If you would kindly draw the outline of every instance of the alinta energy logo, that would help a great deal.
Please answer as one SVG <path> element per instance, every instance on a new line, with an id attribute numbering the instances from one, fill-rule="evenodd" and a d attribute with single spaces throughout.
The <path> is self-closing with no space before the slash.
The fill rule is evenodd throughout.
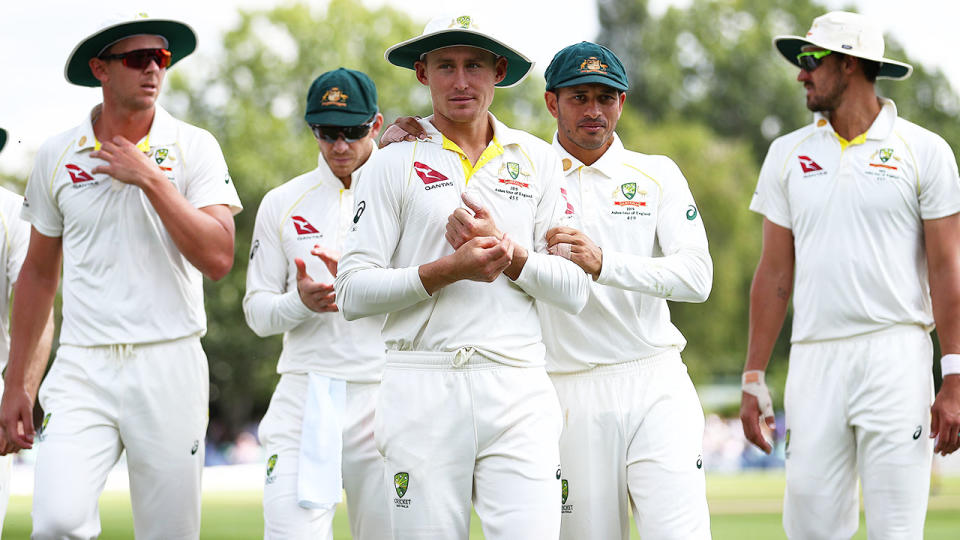
<path id="1" fill-rule="evenodd" d="M 453 183 L 446 176 L 423 163 L 419 162 L 414 162 L 413 166 L 416 173 L 425 185 L 425 190 L 430 190 L 435 188 L 448 186 L 452 187 Z"/>
<path id="2" fill-rule="evenodd" d="M 298 235 L 300 236 L 316 234 L 320 234 L 318 230 L 305 218 L 301 216 L 292 216 L 292 220 Z"/>
<path id="3" fill-rule="evenodd" d="M 409 508 L 411 502 L 409 498 L 404 498 L 404 496 L 408 490 L 410 478 L 409 472 L 399 472 L 394 475 L 394 480 L 395 490 L 397 494 L 397 498 L 394 499 L 394 503 L 397 508 Z"/>

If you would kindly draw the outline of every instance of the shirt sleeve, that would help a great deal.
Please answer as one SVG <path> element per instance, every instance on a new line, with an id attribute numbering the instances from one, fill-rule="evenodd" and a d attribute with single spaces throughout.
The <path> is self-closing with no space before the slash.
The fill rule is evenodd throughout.
<path id="1" fill-rule="evenodd" d="M 256 218 L 246 279 L 246 293 L 243 299 L 243 310 L 248 325 L 258 336 L 263 337 L 282 333 L 291 330 L 307 320 L 318 315 L 304 305 L 296 288 L 287 291 L 288 259 L 282 247 L 282 235 L 274 203 L 277 199 L 268 194 L 262 202 Z"/>
<path id="2" fill-rule="evenodd" d="M 668 160 L 662 185 L 663 191 L 658 212 L 657 241 L 664 256 L 656 257 L 643 256 L 603 249 L 601 272 L 598 279 L 598 283 L 675 301 L 702 302 L 706 300 L 712 287 L 713 268 L 702 219 L 686 180 L 674 162 Z"/>
<path id="3" fill-rule="evenodd" d="M 562 257 L 551 255 L 546 252 L 546 232 L 556 226 L 567 225 L 571 215 L 566 214 L 568 206 L 566 200 L 561 193 L 562 170 L 559 159 L 551 147 L 541 164 L 540 173 L 544 179 L 544 189 L 536 209 L 534 229 L 534 251 L 528 253 L 528 258 L 515 283 L 528 294 L 538 300 L 546 302 L 573 314 L 579 313 L 585 306 L 589 298 L 590 290 L 590 279 L 578 265 Z"/>
<path id="4" fill-rule="evenodd" d="M 917 164 L 918 172 L 918 190 L 921 218 L 925 220 L 941 218 L 957 213 L 960 209 L 960 179 L 955 156 L 947 142 L 939 136 L 931 133 L 932 140 L 926 145 L 927 151 L 923 161 Z"/>
<path id="5" fill-rule="evenodd" d="M 34 167 L 29 177 L 25 191 L 25 196 L 21 211 L 21 218 L 28 222 L 42 234 L 49 237 L 61 237 L 64 225 L 63 216 L 53 194 L 53 184 L 56 172 L 56 165 L 50 162 L 54 159 L 46 147 L 42 147 L 36 157 Z"/>
<path id="6" fill-rule="evenodd" d="M 784 169 L 784 157 L 779 150 L 781 146 L 778 139 L 772 144 L 762 165 L 756 189 L 749 207 L 753 211 L 763 215 L 772 222 L 784 228 L 792 229 L 792 218 L 787 195 L 786 176 Z"/>
<path id="7" fill-rule="evenodd" d="M 339 307 L 346 320 L 354 320 L 363 317 L 397 311 L 417 303 L 430 297 L 420 279 L 418 266 L 399 268 L 388 268 L 399 241 L 401 226 L 401 205 L 403 185 L 403 173 L 406 169 L 395 162 L 389 169 L 386 165 L 389 150 L 384 150 L 371 157 L 364 170 L 364 180 L 357 184 L 355 195 L 355 219 L 344 240 L 344 252 L 339 261 L 335 289 Z"/>
<path id="8" fill-rule="evenodd" d="M 230 175 L 220 147 L 215 138 L 207 131 L 198 129 L 195 142 L 188 146 L 191 152 L 185 164 L 186 184 L 185 198 L 196 208 L 201 208 L 214 205 L 227 205 L 234 216 L 242 210 L 242 205 Z"/>

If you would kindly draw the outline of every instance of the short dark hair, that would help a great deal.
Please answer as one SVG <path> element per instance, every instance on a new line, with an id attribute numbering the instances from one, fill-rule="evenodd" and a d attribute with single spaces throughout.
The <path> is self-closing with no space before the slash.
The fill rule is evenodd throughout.
<path id="1" fill-rule="evenodd" d="M 875 83 L 882 63 L 875 61 L 861 58 L 857 58 L 862 68 L 864 74 L 867 80 L 872 83 Z"/>

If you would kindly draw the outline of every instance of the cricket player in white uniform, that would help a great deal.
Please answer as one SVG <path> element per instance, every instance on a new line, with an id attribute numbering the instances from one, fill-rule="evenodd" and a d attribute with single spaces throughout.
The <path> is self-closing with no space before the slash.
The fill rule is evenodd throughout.
<path id="1" fill-rule="evenodd" d="M 906 79 L 912 67 L 883 57 L 884 43 L 880 29 L 860 14 L 832 12 L 815 19 L 806 37 L 780 36 L 773 41 L 782 55 L 801 70 L 797 78 L 805 86 L 807 107 L 815 113 L 812 124 L 774 140 L 764 162 L 750 209 L 763 214 L 763 248 L 751 289 L 749 344 L 743 382 L 741 417 L 746 438 L 767 452 L 771 448 L 759 429 L 761 421 L 774 428 L 773 413 L 763 375 L 793 292 L 794 311 L 789 368 L 785 391 L 786 433 L 786 484 L 783 524 L 790 539 L 850 538 L 858 529 L 858 475 L 861 483 L 869 538 L 922 538 L 929 487 L 932 449 L 945 455 L 957 449 L 960 424 L 960 230 L 960 181 L 953 152 L 943 138 L 899 117 L 893 101 L 876 97 L 875 78 Z M 934 402 L 930 331 L 936 323 L 942 351 L 943 384 Z"/>
<path id="2" fill-rule="evenodd" d="M 27 251 L 30 234 L 30 225 L 19 217 L 23 197 L 0 186 L 0 255 L 0 306 L 5 306 L 0 311 L 0 372 L 5 367 L 9 353 L 9 314 L 6 306 L 10 306 L 10 295 Z M 13 455 L 19 448 L 8 441 L 0 424 L 0 476 L 0 531 L 4 520 L 10 493 L 10 474 Z M 35 397 L 50 351 L 53 333 L 52 309 L 35 353 L 43 361 L 38 363 L 41 367 L 28 373 L 27 387 L 31 397 Z M 4 147 L 7 137 L 7 131 L 0 127 L 0 151 Z M 18 433 L 22 433 L 23 425 L 18 425 Z M 3 387 L 3 382 L 0 378 L 0 391 Z"/>
<path id="3" fill-rule="evenodd" d="M 39 391 L 45 415 L 40 429 L 32 514 L 34 538 L 96 538 L 100 532 L 98 500 L 108 473 L 126 449 L 136 538 L 199 538 L 201 484 L 208 405 L 208 370 L 199 339 L 206 329 L 201 276 L 220 279 L 233 265 L 234 214 L 241 208 L 218 143 L 208 132 L 175 119 L 155 103 L 168 67 L 194 50 L 197 38 L 190 27 L 178 21 L 138 18 L 102 27 L 79 43 L 66 62 L 66 80 L 81 86 L 102 86 L 103 101 L 76 127 L 51 138 L 39 149 L 21 214 L 32 226 L 29 248 L 15 289 L 11 351 L 3 402 L 3 428 L 15 444 L 26 449 L 33 444 L 32 403 L 24 378 L 41 360 L 33 354 L 58 285 L 63 260 L 63 322 L 57 358 Z M 15 434 L 16 422 L 23 422 L 25 435 Z"/>
<path id="4" fill-rule="evenodd" d="M 616 54 L 598 44 L 583 42 L 558 51 L 546 71 L 546 105 L 559 124 L 553 145 L 562 160 L 567 198 L 579 219 L 579 228 L 553 228 L 547 234 L 549 249 L 570 258 L 592 277 L 590 300 L 578 316 L 544 303 L 538 304 L 547 352 L 547 369 L 556 388 L 565 419 L 561 441 L 562 487 L 562 540 L 629 538 L 629 504 L 642 539 L 710 539 L 702 455 L 704 418 L 701 405 L 680 354 L 687 341 L 671 322 L 667 301 L 704 302 L 711 290 L 713 269 L 702 220 L 684 175 L 670 158 L 627 151 L 614 131 L 629 87 L 625 71 Z"/>
<path id="5" fill-rule="evenodd" d="M 496 87 L 518 84 L 533 65 L 524 56 L 478 27 L 474 18 L 468 15 L 431 20 L 421 35 L 387 50 L 389 62 L 415 70 L 419 82 L 430 87 L 434 114 L 422 122 L 427 140 L 394 144 L 375 155 L 366 166 L 356 194 L 358 219 L 348 234 L 336 282 L 338 304 L 348 320 L 387 312 L 383 333 L 388 351 L 376 416 L 375 437 L 385 461 L 394 538 L 399 539 L 467 539 L 472 499 L 488 539 L 556 539 L 559 532 L 559 439 L 562 420 L 556 397 L 544 369 L 544 349 L 534 300 L 552 302 L 575 314 L 581 310 L 590 291 L 587 275 L 571 261 L 546 254 L 546 231 L 563 222 L 567 206 L 561 194 L 559 159 L 547 144 L 524 132 L 508 128 L 487 112 Z M 457 240 L 465 231 L 476 237 L 464 242 Z"/>
<path id="6" fill-rule="evenodd" d="M 384 317 L 370 317 L 347 323 L 338 311 L 332 286 L 344 235 L 355 218 L 353 191 L 363 166 L 372 153 L 383 120 L 377 106 L 377 93 L 373 81 L 362 72 L 342 68 L 322 74 L 309 87 L 304 118 L 315 134 L 320 151 L 317 168 L 267 192 L 258 210 L 248 269 L 244 310 L 249 326 L 260 336 L 284 334 L 283 348 L 277 369 L 282 376 L 258 431 L 268 457 L 264 490 L 265 539 L 333 539 L 333 516 L 346 488 L 352 537 L 359 540 L 390 538 L 389 512 L 383 490 L 383 462 L 373 441 L 373 425 L 378 387 L 385 359 L 385 347 L 380 332 Z"/>

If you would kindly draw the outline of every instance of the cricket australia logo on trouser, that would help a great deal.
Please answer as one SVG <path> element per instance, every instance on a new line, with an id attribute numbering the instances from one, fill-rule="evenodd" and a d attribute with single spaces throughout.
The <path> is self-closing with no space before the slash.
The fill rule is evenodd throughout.
<path id="1" fill-rule="evenodd" d="M 394 503 L 397 508 L 409 508 L 411 502 L 409 498 L 404 498 L 409 486 L 409 473 L 405 472 L 399 472 L 394 475 L 394 482 L 397 498 L 394 498 Z"/>

